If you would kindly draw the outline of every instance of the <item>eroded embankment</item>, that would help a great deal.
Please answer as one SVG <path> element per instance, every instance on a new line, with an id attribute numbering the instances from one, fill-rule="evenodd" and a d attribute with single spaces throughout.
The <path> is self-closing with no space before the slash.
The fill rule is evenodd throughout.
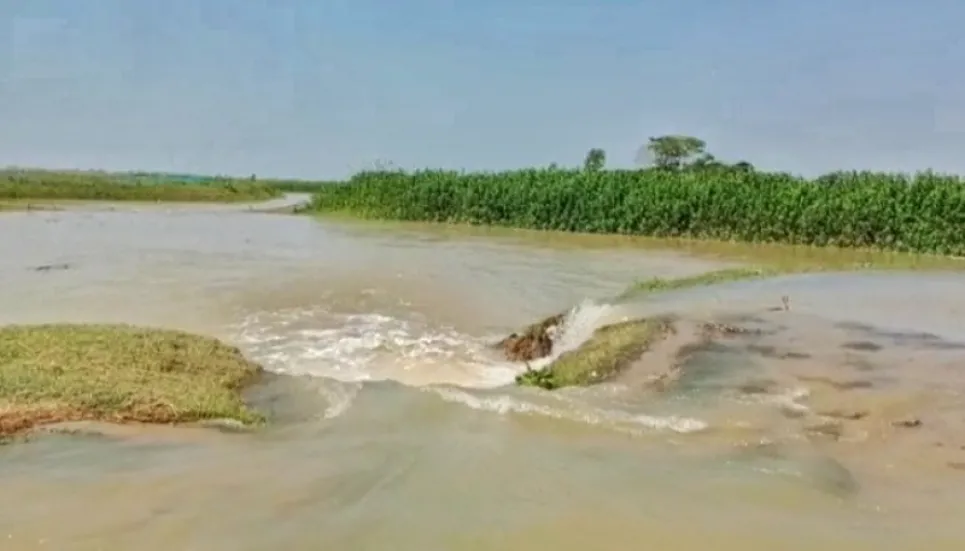
<path id="1" fill-rule="evenodd" d="M 537 369 L 529 369 L 517 378 L 517 384 L 553 389 L 569 386 L 581 386 L 604 382 L 623 372 L 628 365 L 639 360 L 640 355 L 656 344 L 672 336 L 682 339 L 678 322 L 666 316 L 650 319 L 626 319 L 599 327 L 576 349 L 564 352 L 544 367 Z M 559 313 L 548 317 L 527 327 L 520 332 L 511 334 L 496 345 L 510 361 L 527 363 L 553 356 L 555 342 L 566 319 L 566 313 Z M 619 299 L 639 298 L 647 293 L 672 290 L 726 282 L 765 277 L 776 272 L 761 268 L 737 268 L 715 271 L 689 277 L 673 279 L 656 278 L 638 283 L 627 290 Z M 707 339 L 725 329 L 708 322 L 701 326 L 701 339 Z"/>
<path id="2" fill-rule="evenodd" d="M 571 386 L 588 386 L 632 375 L 639 381 L 642 373 L 646 373 L 646 379 L 653 384 L 665 384 L 675 377 L 690 352 L 722 338 L 749 331 L 742 327 L 718 322 L 686 320 L 671 316 L 660 316 L 655 318 L 627 320 L 598 327 L 589 338 L 575 349 L 564 352 L 540 369 L 529 368 L 515 380 L 518 384 L 551 390 Z M 526 362 L 547 358 L 552 354 L 552 343 L 546 344 L 549 338 L 546 333 L 533 332 L 531 339 L 538 339 L 542 344 L 536 349 L 526 349 L 537 353 L 521 358 Z M 525 333 L 523 337 L 515 337 L 516 347 L 526 347 L 518 342 L 527 338 Z M 508 359 L 516 350 L 503 340 L 502 346 L 509 346 Z M 550 323 L 549 328 L 559 327 Z"/>
<path id="3" fill-rule="evenodd" d="M 767 444 L 760 453 L 773 453 L 775 442 L 783 439 L 782 447 L 802 442 L 835 448 L 843 455 L 874 452 L 884 466 L 887 460 L 965 470 L 965 414 L 962 388 L 955 381 L 965 344 L 930 333 L 891 331 L 855 323 L 837 322 L 822 316 L 795 311 L 788 296 L 775 295 L 772 305 L 759 308 L 723 308 L 715 314 L 689 315 L 666 314 L 604 322 L 576 346 L 569 342 L 565 350 L 554 350 L 561 339 L 566 340 L 568 315 L 555 315 L 500 343 L 508 359 L 527 362 L 528 370 L 517 377 L 517 384 L 550 390 L 610 382 L 635 399 L 659 401 L 661 396 L 699 396 L 716 406 L 704 413 L 716 420 L 707 432 L 735 430 L 758 435 L 752 440 Z M 653 287 L 678 289 L 688 286 L 676 281 Z M 709 275 L 688 281 L 712 281 L 718 278 Z M 538 368 L 529 368 L 529 362 L 543 364 Z M 726 279 L 740 278 L 734 271 Z M 758 276 L 748 270 L 743 277 Z"/>
<path id="4" fill-rule="evenodd" d="M 136 422 L 158 424 L 186 423 L 214 419 L 228 419 L 250 424 L 262 422 L 262 416 L 248 407 L 241 398 L 241 392 L 260 378 L 262 367 L 244 358 L 240 351 L 215 339 L 177 331 L 117 325 L 52 324 L 48 325 L 19 325 L 0 327 L 0 437 L 18 434 L 42 425 L 72 421 Z"/>

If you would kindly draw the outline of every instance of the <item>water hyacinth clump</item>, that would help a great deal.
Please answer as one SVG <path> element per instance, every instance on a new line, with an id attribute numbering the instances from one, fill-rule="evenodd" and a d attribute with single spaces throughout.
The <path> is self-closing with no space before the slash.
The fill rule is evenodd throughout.
<path id="1" fill-rule="evenodd" d="M 870 248 L 958 255 L 965 255 L 965 187 L 960 177 L 923 172 L 912 175 L 865 172 L 839 172 L 812 179 L 781 173 L 726 169 L 712 170 L 585 170 L 548 168 L 493 172 L 463 172 L 439 170 L 404 171 L 370 171 L 357 174 L 345 183 L 325 186 L 318 190 L 309 209 L 318 212 L 339 212 L 368 218 L 507 226 L 531 229 L 762 242 Z"/>

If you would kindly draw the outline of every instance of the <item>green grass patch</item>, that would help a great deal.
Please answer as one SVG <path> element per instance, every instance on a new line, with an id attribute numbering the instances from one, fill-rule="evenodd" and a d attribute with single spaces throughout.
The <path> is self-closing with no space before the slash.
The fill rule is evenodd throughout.
<path id="1" fill-rule="evenodd" d="M 780 274 L 780 270 L 758 267 L 745 268 L 741 267 L 713 271 L 695 275 L 677 278 L 661 278 L 657 277 L 639 281 L 633 284 L 620 298 L 628 298 L 636 295 L 656 292 L 676 290 L 736 281 L 761 278 Z"/>
<path id="2" fill-rule="evenodd" d="M 37 211 L 57 211 L 62 210 L 62 207 L 52 204 L 42 204 L 28 200 L 20 199 L 15 200 L 0 200 L 0 212 L 14 212 Z"/>
<path id="3" fill-rule="evenodd" d="M 267 184 L 254 181 L 221 178 L 204 181 L 190 181 L 160 180 L 100 172 L 64 172 L 29 170 L 11 170 L 0 172 L 0 200 L 88 200 L 121 201 L 208 202 L 248 202 L 268 200 L 282 195 L 282 191 Z"/>
<path id="4" fill-rule="evenodd" d="M 535 386 L 548 390 L 552 390 L 570 386 L 583 386 L 595 384 L 611 378 L 636 359 L 655 341 L 663 337 L 670 324 L 662 320 L 635 320 L 605 326 L 595 331 L 588 341 L 575 350 L 564 353 L 548 366 L 538 370 L 529 370 L 517 376 L 516 383 L 522 386 Z"/>
<path id="5" fill-rule="evenodd" d="M 14 434 L 45 424 L 67 421 L 90 420 L 112 422 L 183 423 L 214 419 L 230 419 L 255 425 L 264 421 L 262 416 L 245 405 L 241 397 L 244 388 L 258 379 L 262 368 L 243 357 L 240 351 L 215 339 L 177 331 L 117 325 L 52 324 L 48 325 L 19 325 L 0 327 L 0 435 Z"/>

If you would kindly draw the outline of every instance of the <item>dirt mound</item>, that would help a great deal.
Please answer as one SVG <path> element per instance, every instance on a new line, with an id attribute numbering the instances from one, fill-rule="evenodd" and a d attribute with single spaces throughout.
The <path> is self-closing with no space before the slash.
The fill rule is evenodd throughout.
<path id="1" fill-rule="evenodd" d="M 565 315 L 561 313 L 551 316 L 524 329 L 522 333 L 514 333 L 498 342 L 495 346 L 502 350 L 507 360 L 517 362 L 526 362 L 549 356 L 552 352 L 553 342 L 552 338 L 563 322 Z"/>

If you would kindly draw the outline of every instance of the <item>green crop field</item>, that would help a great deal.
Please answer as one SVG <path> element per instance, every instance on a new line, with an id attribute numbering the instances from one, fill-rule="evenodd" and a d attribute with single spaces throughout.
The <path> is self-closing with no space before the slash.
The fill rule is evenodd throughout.
<path id="1" fill-rule="evenodd" d="M 763 242 L 860 247 L 959 255 L 965 254 L 965 187 L 961 178 L 924 172 L 913 175 L 865 172 L 839 172 L 813 179 L 726 165 L 708 168 L 620 170 L 547 168 L 484 173 L 435 170 L 361 172 L 345 183 L 318 188 L 308 211 L 336 212 L 369 218 L 508 226 L 533 229 Z"/>

